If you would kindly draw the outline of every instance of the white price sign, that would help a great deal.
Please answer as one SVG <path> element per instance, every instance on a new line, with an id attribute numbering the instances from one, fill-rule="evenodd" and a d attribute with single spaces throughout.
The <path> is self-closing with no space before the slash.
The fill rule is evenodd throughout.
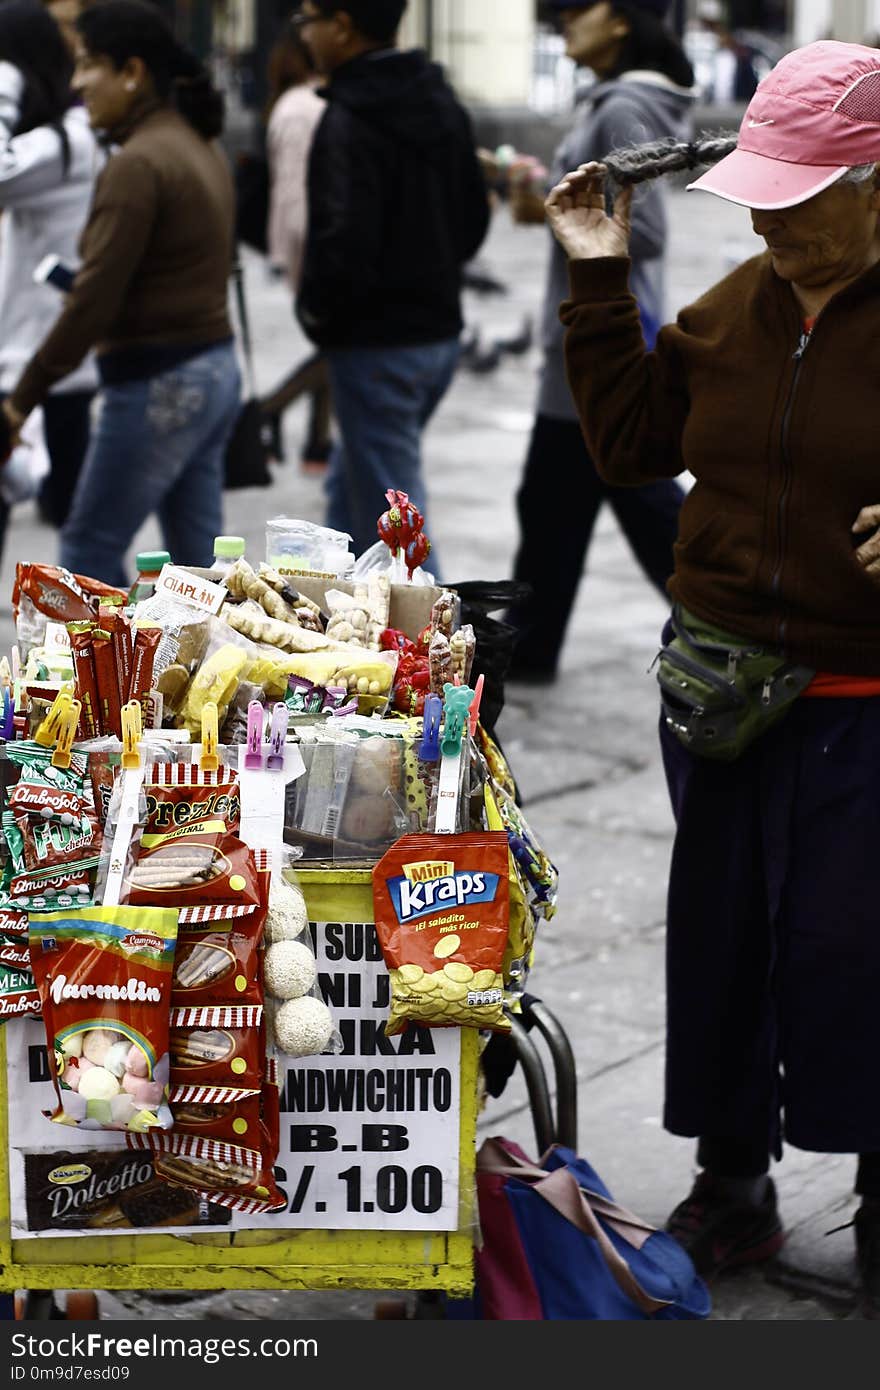
<path id="1" fill-rule="evenodd" d="M 342 1229 L 456 1230 L 458 1225 L 460 1084 L 460 1030 L 418 1028 L 390 1038 L 383 1031 L 389 1005 L 389 981 L 373 923 L 318 922 L 315 928 L 319 981 L 343 1039 L 344 1050 L 340 1054 L 292 1060 L 282 1069 L 281 1142 L 277 1167 L 279 1184 L 288 1196 L 288 1212 L 281 1217 L 250 1218 L 237 1224 Z"/>

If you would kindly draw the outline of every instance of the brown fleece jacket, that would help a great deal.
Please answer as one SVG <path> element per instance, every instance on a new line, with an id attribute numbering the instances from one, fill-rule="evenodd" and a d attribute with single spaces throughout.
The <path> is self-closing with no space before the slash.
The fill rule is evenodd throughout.
<path id="1" fill-rule="evenodd" d="M 13 406 L 26 416 L 45 396 L 53 385 L 73 370 L 92 347 L 100 353 L 135 346 L 209 344 L 230 338 L 231 330 L 227 312 L 227 289 L 233 254 L 234 192 L 228 165 L 220 147 L 204 139 L 174 110 L 155 105 L 141 113 L 98 179 L 92 208 L 80 241 L 82 265 L 59 319 L 24 371 L 11 398 Z"/>
<path id="2" fill-rule="evenodd" d="M 783 649 L 794 661 L 829 672 L 880 675 L 880 588 L 855 560 L 851 528 L 862 506 L 880 502 L 880 456 L 876 429 L 880 396 L 880 264 L 834 297 L 820 315 L 806 348 L 799 352 L 803 327 L 799 307 L 790 286 L 776 277 L 766 253 L 739 267 L 661 331 L 655 352 L 644 351 L 636 303 L 627 289 L 627 258 L 579 260 L 570 264 L 571 299 L 562 304 L 568 375 L 587 442 L 602 478 L 615 485 L 636 485 L 689 470 L 697 480 L 683 504 L 670 594 L 698 616 L 722 628 Z"/>

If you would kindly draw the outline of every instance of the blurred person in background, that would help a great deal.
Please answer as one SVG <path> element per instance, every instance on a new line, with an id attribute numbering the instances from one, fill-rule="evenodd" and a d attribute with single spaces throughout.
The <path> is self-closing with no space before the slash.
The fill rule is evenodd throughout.
<path id="1" fill-rule="evenodd" d="M 748 101 L 754 93 L 759 79 L 750 50 L 729 27 L 726 7 L 721 0 L 698 0 L 694 26 L 684 40 L 685 50 L 689 52 L 692 44 L 699 52 L 700 37 L 705 36 L 709 43 L 708 51 L 703 50 L 703 61 L 706 66 L 706 79 L 703 85 L 703 98 L 710 102 L 726 104 Z"/>
<path id="2" fill-rule="evenodd" d="M 84 0 L 43 0 L 45 7 L 57 24 L 63 39 L 73 57 L 75 51 L 76 43 L 76 21 L 85 6 Z"/>
<path id="3" fill-rule="evenodd" d="M 307 172 L 309 155 L 314 134 L 326 105 L 315 89 L 319 81 L 311 54 L 292 25 L 272 49 L 269 60 L 270 100 L 267 133 L 270 191 L 268 231 L 268 250 L 271 268 L 283 275 L 295 296 L 301 280 L 307 224 Z M 331 449 L 331 406 L 329 368 L 323 355 L 315 352 L 261 402 L 263 413 L 275 421 L 275 455 L 282 457 L 280 418 L 283 411 L 304 393 L 309 399 L 309 425 L 302 451 L 302 466 L 305 472 L 325 472 Z"/>
<path id="4" fill-rule="evenodd" d="M 88 215 L 95 180 L 105 160 L 82 108 L 74 105 L 70 85 L 74 65 L 53 17 L 35 0 L 11 0 L 0 6 L 0 320 L 0 395 L 8 394 L 56 318 L 62 301 L 57 287 L 34 283 L 33 273 L 46 256 L 55 255 L 73 267 L 77 264 L 77 242 Z M 45 520 L 60 527 L 66 519 L 89 442 L 90 406 L 98 384 L 94 360 L 88 356 L 81 366 L 57 385 L 43 400 L 43 427 L 51 469 L 40 490 L 39 505 Z M 5 535 L 10 509 L 0 498 L 0 548 Z"/>
<path id="5" fill-rule="evenodd" d="M 32 409 L 95 348 L 102 382 L 100 408 L 88 454 L 61 539 L 61 564 L 124 588 L 127 550 L 146 518 L 158 511 L 166 547 L 178 563 L 210 566 L 215 535 L 221 533 L 225 449 L 240 406 L 240 377 L 227 310 L 227 289 L 233 253 L 234 195 L 228 164 L 216 141 L 223 124 L 223 101 L 200 62 L 178 44 L 159 12 L 141 0 L 106 0 L 85 10 L 79 18 L 74 89 L 81 94 L 92 127 L 117 148 L 99 177 L 92 208 L 80 242 L 81 267 L 58 320 L 28 363 L 3 408 L 13 438 Z"/>
<path id="6" fill-rule="evenodd" d="M 426 511 L 421 455 L 421 435 L 452 381 L 460 353 L 462 272 L 483 242 L 489 225 L 489 200 L 469 118 L 439 69 L 420 51 L 399 51 L 394 44 L 407 0 L 305 0 L 294 21 L 327 83 L 327 107 L 315 134 L 309 166 L 309 210 L 305 260 L 297 307 L 302 328 L 329 358 L 333 404 L 342 440 L 333 449 L 327 483 L 328 525 L 352 536 L 357 554 L 377 542 L 376 524 L 390 487 L 406 491 L 422 512 Z"/>
<path id="7" fill-rule="evenodd" d="M 684 492 L 675 480 L 660 480 L 638 489 L 620 489 L 602 481 L 586 448 L 565 371 L 562 328 L 557 311 L 567 287 L 566 258 L 559 244 L 552 240 L 543 315 L 543 363 L 534 426 L 517 499 L 519 542 L 513 578 L 531 586 L 532 596 L 507 613 L 520 634 L 509 677 L 535 683 L 554 682 L 594 527 L 603 502 L 608 502 L 645 575 L 663 595 L 673 568 L 673 549 Z M 551 0 L 562 21 L 568 56 L 598 78 L 579 100 L 575 124 L 558 149 L 551 174 L 551 184 L 566 171 L 618 147 L 651 139 L 687 134 L 693 71 L 679 44 L 663 22 L 669 0 L 603 0 L 587 6 Z M 642 191 L 634 204 L 631 284 L 639 306 L 644 339 L 650 348 L 665 317 L 664 291 L 667 226 L 663 195 L 656 184 Z M 546 187 L 518 178 L 515 164 L 509 181 L 513 220 L 543 222 Z"/>

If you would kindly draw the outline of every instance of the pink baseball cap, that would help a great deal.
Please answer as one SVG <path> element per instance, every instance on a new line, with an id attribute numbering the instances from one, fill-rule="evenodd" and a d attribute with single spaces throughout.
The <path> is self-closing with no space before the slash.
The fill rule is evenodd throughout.
<path id="1" fill-rule="evenodd" d="M 736 149 L 687 187 L 712 193 L 731 202 L 761 210 L 782 209 L 800 204 L 833 184 L 851 167 L 880 161 L 880 50 L 860 45 L 833 41 L 818 41 L 787 54 L 759 84 L 750 102 L 740 128 Z"/>

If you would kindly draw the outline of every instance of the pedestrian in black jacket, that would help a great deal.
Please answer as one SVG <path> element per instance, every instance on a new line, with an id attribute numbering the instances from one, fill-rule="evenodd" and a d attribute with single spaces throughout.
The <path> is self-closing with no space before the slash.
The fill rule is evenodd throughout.
<path id="1" fill-rule="evenodd" d="M 343 9 L 330 0 L 305 0 L 295 20 L 319 70 L 328 77 L 326 111 L 316 131 L 309 164 L 309 216 L 304 270 L 297 304 L 299 320 L 309 337 L 327 353 L 341 439 L 332 456 L 327 482 L 328 524 L 352 535 L 358 553 L 376 541 L 376 523 L 389 487 L 406 491 L 423 512 L 425 500 L 421 468 L 421 433 L 452 380 L 459 353 L 462 268 L 480 248 L 489 224 L 486 182 L 477 159 L 470 121 L 439 68 L 420 51 L 399 51 L 394 38 L 407 0 L 347 0 Z"/>

